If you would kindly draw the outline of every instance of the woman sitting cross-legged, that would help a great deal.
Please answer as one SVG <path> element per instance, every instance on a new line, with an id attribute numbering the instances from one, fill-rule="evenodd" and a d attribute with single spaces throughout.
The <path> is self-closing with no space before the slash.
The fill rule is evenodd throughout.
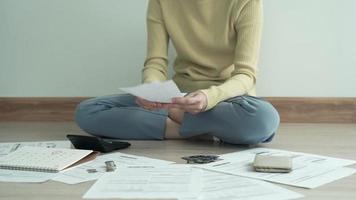
<path id="1" fill-rule="evenodd" d="M 168 61 L 167 50 L 170 39 L 176 50 L 177 54 L 174 64 L 174 73 L 173 80 L 181 91 L 189 93 L 184 97 L 179 97 L 172 99 L 172 103 L 151 102 L 128 94 L 113 95 L 94 98 L 81 102 L 76 109 L 76 122 L 84 131 L 97 136 L 124 139 L 135 139 L 139 140 L 188 138 L 205 134 L 216 137 L 225 142 L 235 144 L 256 144 L 271 141 L 279 125 L 279 115 L 275 108 L 268 102 L 255 96 L 255 90 L 257 67 L 261 36 L 262 20 L 262 0 L 192 0 L 188 1 L 166 0 L 150 0 L 147 13 L 148 45 L 147 57 L 142 72 L 143 83 L 148 83 L 156 81 L 164 81 L 168 79 L 167 70 Z"/>

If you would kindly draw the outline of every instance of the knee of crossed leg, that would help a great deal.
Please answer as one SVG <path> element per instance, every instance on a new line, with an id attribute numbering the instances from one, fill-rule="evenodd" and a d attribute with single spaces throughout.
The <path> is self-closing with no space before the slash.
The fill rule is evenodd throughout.
<path id="1" fill-rule="evenodd" d="M 86 100 L 77 105 L 77 106 L 75 110 L 75 115 L 74 117 L 77 124 L 81 129 L 89 133 L 93 132 L 92 129 L 92 127 L 93 123 L 91 122 L 89 110 L 88 104 L 88 100 Z"/>
<path id="2" fill-rule="evenodd" d="M 266 104 L 266 105 L 259 109 L 259 110 L 256 114 L 253 125 L 252 129 L 250 133 L 253 136 L 249 137 L 248 143 L 251 144 L 256 144 L 264 142 L 270 142 L 278 128 L 279 127 L 280 119 L 279 115 L 275 108 L 270 104 Z"/>
<path id="3" fill-rule="evenodd" d="M 247 116 L 241 119 L 235 119 L 239 121 L 232 121 L 230 126 L 229 133 L 223 134 L 227 136 L 221 139 L 228 143 L 234 144 L 253 145 L 264 142 L 269 141 L 278 128 L 280 119 L 278 113 L 272 105 L 267 104 L 258 108 L 254 114 L 250 116 Z"/>

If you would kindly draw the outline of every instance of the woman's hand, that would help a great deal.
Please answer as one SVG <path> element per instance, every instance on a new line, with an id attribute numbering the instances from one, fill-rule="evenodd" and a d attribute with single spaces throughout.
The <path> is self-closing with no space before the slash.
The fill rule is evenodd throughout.
<path id="1" fill-rule="evenodd" d="M 148 110 L 157 110 L 163 108 L 163 104 L 162 103 L 152 102 L 139 97 L 136 97 L 136 102 L 139 106 L 144 108 Z"/>
<path id="2" fill-rule="evenodd" d="M 176 97 L 172 99 L 172 103 L 164 103 L 152 102 L 145 99 L 143 99 L 139 97 L 136 98 L 136 103 L 140 106 L 146 109 L 151 110 L 166 109 L 173 108 L 177 108 L 185 112 L 188 112 L 192 114 L 197 114 L 205 110 L 205 109 L 207 105 L 207 98 L 205 94 L 203 92 L 197 91 L 198 92 L 189 93 L 187 96 L 183 97 Z"/>
<path id="3" fill-rule="evenodd" d="M 177 97 L 172 99 L 172 103 L 165 106 L 167 106 L 171 108 L 178 108 L 183 110 L 192 114 L 197 114 L 203 111 L 204 111 L 207 106 L 207 99 L 206 95 L 202 92 L 200 91 L 196 91 L 198 92 L 189 93 L 187 96 L 183 97 Z"/>

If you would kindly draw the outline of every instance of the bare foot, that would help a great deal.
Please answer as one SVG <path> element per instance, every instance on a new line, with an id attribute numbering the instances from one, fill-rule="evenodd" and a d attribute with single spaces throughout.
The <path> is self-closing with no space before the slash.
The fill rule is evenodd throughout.
<path id="1" fill-rule="evenodd" d="M 181 124 L 183 120 L 184 115 L 184 111 L 178 108 L 169 108 L 168 111 L 169 115 L 168 113 L 169 118 L 177 123 Z"/>
<path id="2" fill-rule="evenodd" d="M 179 132 L 180 124 L 172 120 L 171 118 L 167 117 L 166 121 L 165 138 L 166 139 L 184 139 L 180 136 Z"/>

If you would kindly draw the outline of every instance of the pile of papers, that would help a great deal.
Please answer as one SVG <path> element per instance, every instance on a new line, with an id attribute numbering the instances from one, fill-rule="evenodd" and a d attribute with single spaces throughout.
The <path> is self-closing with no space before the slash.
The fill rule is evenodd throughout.
<path id="1" fill-rule="evenodd" d="M 50 173 L 10 170 L 0 170 L 0 181 L 13 182 L 42 182 L 50 180 L 62 182 L 68 184 L 75 184 L 93 180 L 97 180 L 88 191 L 82 197 L 88 199 L 113 198 L 142 198 L 149 199 L 172 198 L 182 200 L 234 200 L 238 199 L 247 200 L 255 200 L 259 199 L 270 200 L 283 200 L 300 198 L 302 195 L 273 184 L 276 183 L 311 189 L 356 173 L 356 169 L 345 167 L 356 163 L 356 161 L 296 152 L 265 148 L 256 148 L 248 150 L 220 155 L 220 160 L 211 163 L 198 165 L 184 165 L 162 160 L 116 152 L 99 156 L 95 160 L 70 168 L 59 173 Z M 256 154 L 262 154 L 290 156 L 293 160 L 293 171 L 289 173 L 267 173 L 255 172 L 252 167 L 252 163 Z M 38 146 L 52 148 L 71 148 L 69 141 L 50 141 L 46 142 L 6 143 L 0 143 L 0 157 L 5 155 L 23 146 Z M 109 160 L 115 162 L 118 167 L 114 172 L 105 172 L 105 162 Z"/>

